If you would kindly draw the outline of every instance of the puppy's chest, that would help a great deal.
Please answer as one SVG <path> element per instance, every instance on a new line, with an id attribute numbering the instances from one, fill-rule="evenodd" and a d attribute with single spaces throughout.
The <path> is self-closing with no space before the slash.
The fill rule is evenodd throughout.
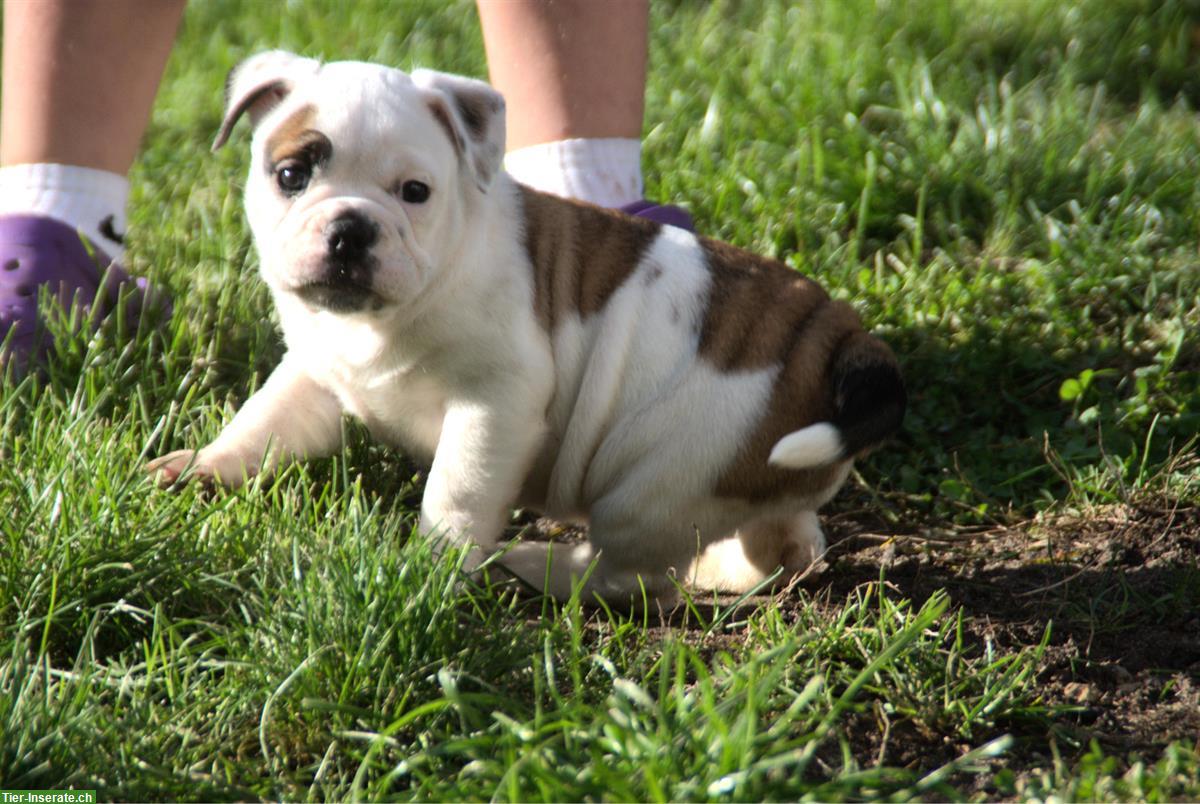
<path id="1" fill-rule="evenodd" d="M 374 438 L 425 460 L 432 458 L 440 436 L 446 409 L 447 394 L 436 380 L 416 370 L 408 370 L 356 377 L 334 376 L 330 384 L 345 410 L 365 424 Z"/>

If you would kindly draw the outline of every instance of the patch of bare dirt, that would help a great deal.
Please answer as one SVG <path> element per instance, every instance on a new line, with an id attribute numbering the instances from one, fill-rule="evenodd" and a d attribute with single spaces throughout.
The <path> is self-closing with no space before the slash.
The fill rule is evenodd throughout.
<path id="1" fill-rule="evenodd" d="M 1167 742 L 1186 738 L 1200 743 L 1200 509 L 1162 502 L 1140 506 L 1119 506 L 1085 516 L 1061 516 L 1032 521 L 1016 527 L 969 533 L 953 532 L 891 537 L 876 534 L 849 514 L 825 522 L 833 544 L 824 567 L 810 583 L 829 590 L 834 599 L 882 576 L 898 595 L 920 602 L 941 588 L 966 615 L 965 624 L 973 638 L 1008 649 L 1037 646 L 1049 627 L 1050 637 L 1038 679 L 1046 702 L 1068 708 L 1059 725 L 1066 734 L 1082 742 L 1095 739 L 1108 749 L 1152 755 Z"/>
<path id="2" fill-rule="evenodd" d="M 1154 759 L 1167 743 L 1184 738 L 1200 745 L 1200 508 L 1161 502 L 1114 507 L 1079 516 L 1053 515 L 1006 528 L 929 530 L 906 536 L 877 532 L 867 517 L 852 511 L 823 518 L 831 546 L 823 561 L 800 582 L 808 594 L 835 607 L 859 586 L 883 580 L 896 597 L 911 599 L 917 607 L 937 590 L 945 590 L 964 615 L 965 635 L 977 645 L 1012 651 L 1038 646 L 1049 628 L 1050 634 L 1037 679 L 1043 702 L 1059 711 L 1049 727 L 1062 754 L 1096 741 L 1108 752 Z M 972 747 L 901 722 L 885 738 L 875 713 L 866 710 L 845 720 L 846 735 L 861 763 L 870 763 L 886 751 L 887 764 L 929 769 L 963 754 Z M 1003 762 L 1012 766 L 1049 766 L 1048 735 L 1042 720 L 1032 719 L 1029 725 L 1016 724 L 1017 746 Z M 581 539 L 587 531 L 529 517 L 524 520 L 525 538 Z M 693 612 L 681 609 L 662 613 L 659 628 L 672 631 L 697 625 Z M 731 648 L 741 638 L 736 631 L 706 634 L 706 649 Z M 770 605 L 788 605 L 801 597 L 783 592 L 772 597 Z M 759 597 L 744 602 L 745 615 L 768 599 Z M 968 787 L 986 782 L 986 776 L 962 779 Z M 714 613 L 698 604 L 702 619 Z M 744 619 L 740 611 L 728 621 Z"/>

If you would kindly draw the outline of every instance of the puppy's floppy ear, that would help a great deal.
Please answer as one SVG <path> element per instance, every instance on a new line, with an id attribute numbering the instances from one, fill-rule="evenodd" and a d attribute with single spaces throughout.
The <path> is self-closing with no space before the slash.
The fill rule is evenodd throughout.
<path id="1" fill-rule="evenodd" d="M 252 124 L 256 126 L 263 116 L 282 101 L 291 91 L 297 79 L 315 73 L 320 65 L 318 61 L 280 50 L 273 50 L 257 54 L 238 64 L 229 74 L 226 82 L 225 115 L 212 147 L 214 152 L 226 142 L 234 125 L 243 114 L 248 113 Z"/>
<path id="2" fill-rule="evenodd" d="M 485 82 L 430 70 L 416 70 L 411 74 L 415 84 L 426 91 L 430 108 L 438 122 L 445 128 L 461 159 L 471 172 L 479 189 L 485 191 L 501 167 L 505 145 L 505 102 L 502 95 Z"/>

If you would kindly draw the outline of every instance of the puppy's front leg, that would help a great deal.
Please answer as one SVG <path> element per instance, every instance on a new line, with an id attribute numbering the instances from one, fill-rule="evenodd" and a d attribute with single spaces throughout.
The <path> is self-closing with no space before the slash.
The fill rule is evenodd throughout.
<path id="1" fill-rule="evenodd" d="M 509 508 L 517 496 L 542 439 L 544 425 L 537 413 L 545 409 L 545 400 L 514 399 L 512 394 L 501 391 L 482 402 L 478 399 L 454 402 L 449 405 L 443 421 L 442 431 L 422 501 L 420 529 L 455 545 L 477 544 L 481 548 L 468 557 L 468 567 L 477 566 L 495 546 L 506 522 Z"/>
<path id="2" fill-rule="evenodd" d="M 189 466 L 193 478 L 216 481 L 226 486 L 236 486 L 261 471 L 269 473 L 286 461 L 296 458 L 312 458 L 328 454 L 338 447 L 341 433 L 340 424 L 341 405 L 333 394 L 316 383 L 290 355 L 285 357 L 260 390 L 252 396 L 212 443 L 198 451 L 178 450 L 150 462 L 145 469 L 163 486 L 175 483 Z"/>

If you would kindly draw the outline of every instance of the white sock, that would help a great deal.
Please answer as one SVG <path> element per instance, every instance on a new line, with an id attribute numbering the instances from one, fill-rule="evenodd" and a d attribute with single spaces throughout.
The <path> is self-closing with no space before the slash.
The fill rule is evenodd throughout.
<path id="1" fill-rule="evenodd" d="M 641 170 L 641 141 L 637 139 L 615 138 L 584 138 L 548 142 L 519 149 L 508 153 L 505 158 L 505 168 L 517 181 L 542 191 L 608 207 L 618 207 L 643 199 L 643 184 Z"/>
<path id="2" fill-rule="evenodd" d="M 48 163 L 14 165 L 0 168 L 0 214 L 33 214 L 51 217 L 77 229 L 114 260 L 120 261 L 124 252 L 123 244 L 111 236 L 124 234 L 127 221 L 126 208 L 129 195 L 129 183 L 126 177 L 112 172 L 77 166 Z"/>

